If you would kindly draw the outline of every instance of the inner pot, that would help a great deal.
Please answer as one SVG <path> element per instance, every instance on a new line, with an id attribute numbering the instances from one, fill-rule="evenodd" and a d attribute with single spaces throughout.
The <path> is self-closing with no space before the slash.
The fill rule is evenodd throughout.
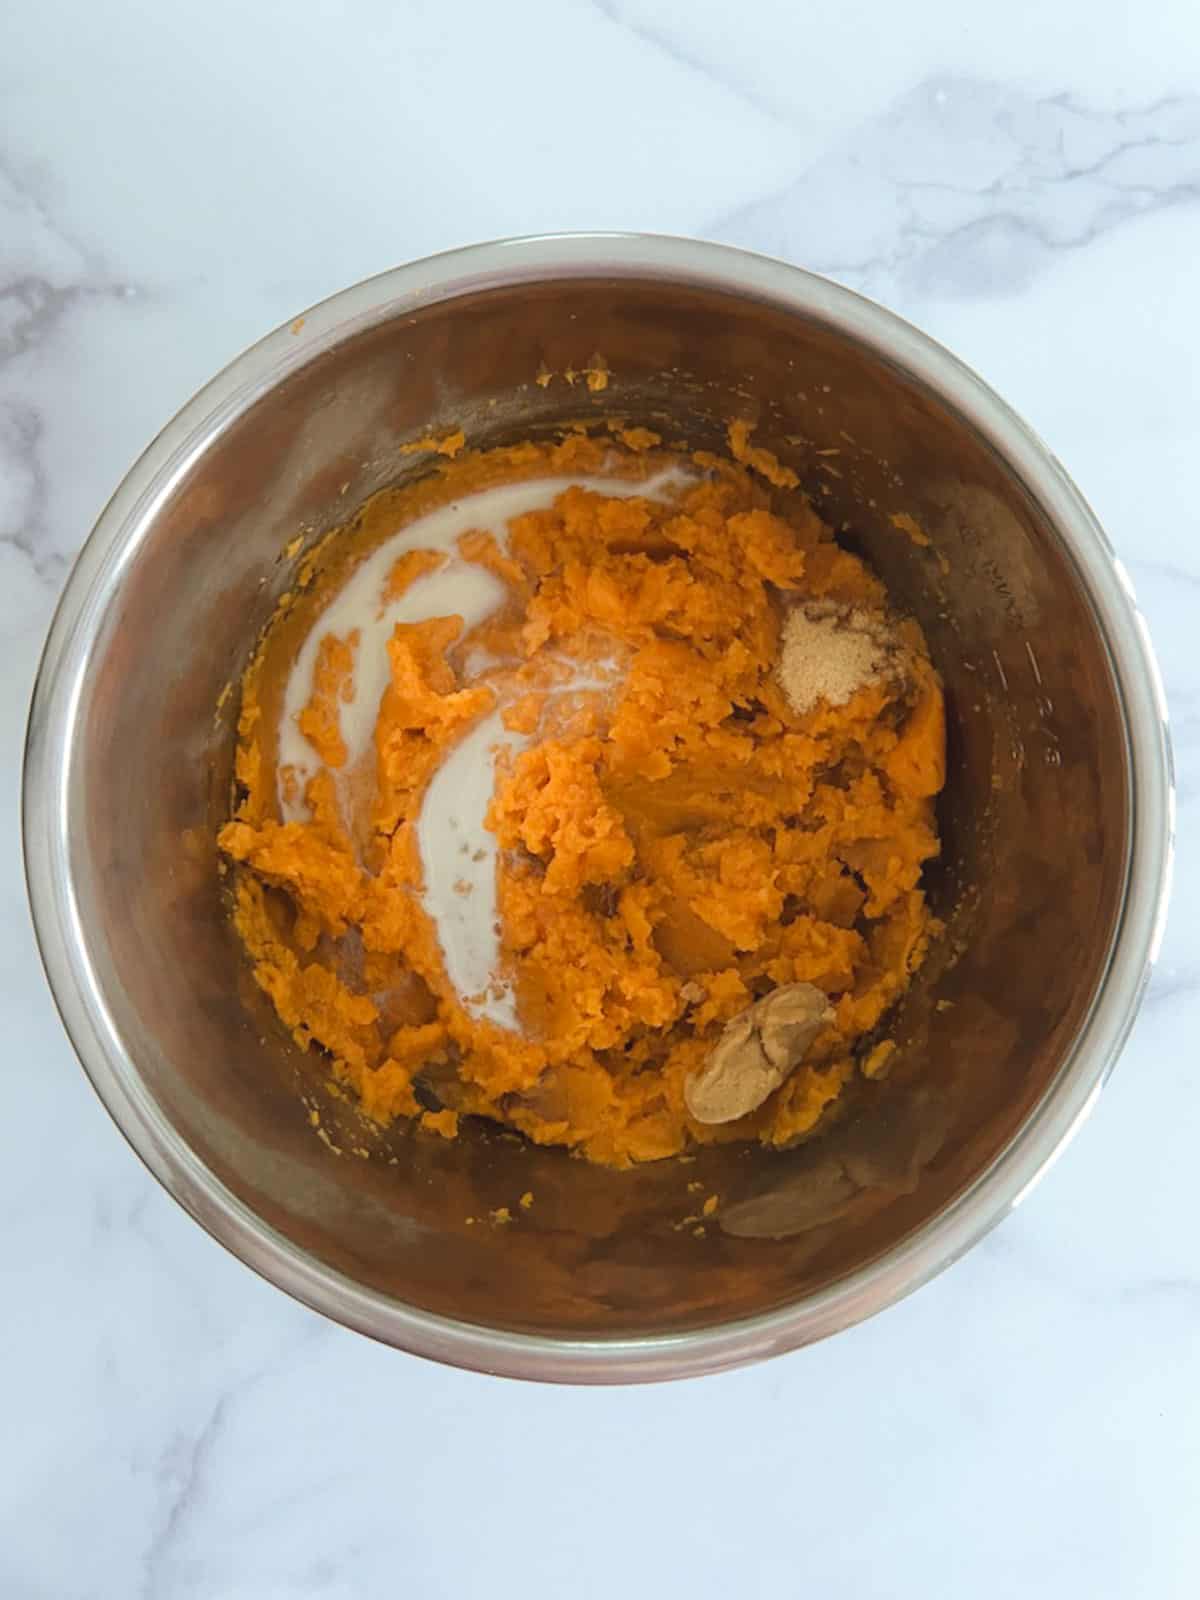
<path id="1" fill-rule="evenodd" d="M 577 1376 L 612 1351 L 612 1375 L 630 1376 L 691 1333 L 729 1336 L 697 1365 L 718 1365 L 823 1333 L 912 1286 L 970 1240 L 945 1239 L 916 1259 L 930 1220 L 959 1212 L 1079 1060 L 1118 939 L 1133 851 L 1130 725 L 1096 589 L 1048 494 L 954 390 L 988 396 L 1031 461 L 1053 462 L 970 374 L 895 318 L 816 278 L 713 249 L 713 271 L 596 240 L 588 250 L 495 249 L 485 264 L 428 263 L 418 292 L 400 273 L 341 295 L 258 346 L 196 400 L 152 451 L 154 474 L 119 496 L 73 579 L 76 633 L 63 642 L 70 703 L 42 751 L 35 704 L 27 809 L 44 804 L 60 834 L 70 956 L 83 1011 L 55 985 L 71 1031 L 118 1120 L 191 1211 L 267 1275 L 350 1324 L 407 1347 L 502 1370 Z M 614 1173 L 470 1121 L 452 1143 L 401 1124 L 380 1131 L 331 1090 L 321 1060 L 296 1048 L 251 980 L 228 920 L 214 840 L 229 804 L 239 674 L 305 550 L 379 488 L 428 468 L 398 447 L 429 431 L 464 429 L 472 447 L 509 443 L 579 420 L 623 419 L 689 445 L 721 450 L 730 418 L 752 420 L 755 440 L 795 468 L 821 514 L 882 576 L 896 605 L 920 619 L 947 692 L 949 778 L 938 812 L 944 850 L 925 883 L 946 931 L 891 1021 L 898 1050 L 886 1080 L 859 1086 L 846 1113 L 802 1146 L 778 1153 L 743 1144 Z M 824 1303 L 871 1278 L 866 1298 L 800 1324 L 770 1314 Z M 479 1223 L 529 1190 L 536 1204 L 507 1229 Z M 696 1234 L 696 1183 L 722 1203 Z M 602 390 L 570 376 L 601 364 L 609 376 Z M 470 1328 L 501 1335 L 490 1348 Z"/>

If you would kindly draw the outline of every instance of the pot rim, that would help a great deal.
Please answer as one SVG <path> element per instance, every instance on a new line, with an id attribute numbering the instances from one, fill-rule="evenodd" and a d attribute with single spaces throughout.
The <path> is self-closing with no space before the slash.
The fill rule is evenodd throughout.
<path id="1" fill-rule="evenodd" d="M 63 1024 L 92 1085 L 125 1138 L 156 1178 L 211 1235 L 268 1281 L 337 1322 L 409 1352 L 482 1372 L 549 1381 L 607 1383 L 685 1377 L 729 1368 L 809 1343 L 852 1325 L 904 1297 L 961 1256 L 1027 1195 L 1088 1115 L 1130 1032 L 1164 935 L 1174 840 L 1173 767 L 1162 681 L 1130 579 L 1083 496 L 1040 438 L 962 361 L 902 318 L 839 284 L 790 264 L 723 245 L 677 237 L 595 232 L 533 236 L 464 247 L 391 269 L 331 296 L 249 347 L 184 405 L 128 470 L 82 548 L 59 600 L 34 685 L 23 769 L 22 828 L 27 887 L 42 963 Z M 183 476 L 236 418 L 295 369 L 377 323 L 477 290 L 553 277 L 647 278 L 718 289 L 812 317 L 908 371 L 974 427 L 1038 502 L 1075 566 L 1106 643 L 1123 713 L 1128 765 L 1129 857 L 1124 895 L 1104 977 L 1075 1039 L 1039 1103 L 1006 1146 L 951 1203 L 887 1252 L 846 1277 L 788 1305 L 747 1319 L 668 1335 L 576 1339 L 519 1333 L 437 1316 L 364 1287 L 320 1262 L 268 1225 L 216 1177 L 168 1122 L 121 1043 L 94 972 L 72 882 L 66 822 L 82 684 L 97 628 L 148 528 Z"/>

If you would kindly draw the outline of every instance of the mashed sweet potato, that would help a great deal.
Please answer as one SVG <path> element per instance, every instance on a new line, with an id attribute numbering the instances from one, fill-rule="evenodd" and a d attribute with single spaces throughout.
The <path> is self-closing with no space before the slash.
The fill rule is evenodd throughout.
<path id="1" fill-rule="evenodd" d="M 322 762 L 305 786 L 306 816 L 284 821 L 275 731 L 282 680 L 302 638 L 355 560 L 403 522 L 484 486 L 559 473 L 647 476 L 667 459 L 643 429 L 626 442 L 572 435 L 558 444 L 461 455 L 412 488 L 380 495 L 319 551 L 302 586 L 273 623 L 242 683 L 235 811 L 220 840 L 232 864 L 233 920 L 260 985 L 299 1044 L 317 1046 L 373 1119 L 414 1118 L 452 1138 L 463 1115 L 482 1116 L 610 1166 L 666 1157 L 718 1138 L 784 1145 L 809 1133 L 855 1074 L 882 1059 L 886 1015 L 922 960 L 934 926 L 920 884 L 923 863 L 939 851 L 932 802 L 945 777 L 942 689 L 915 623 L 902 624 L 906 669 L 868 683 L 845 704 L 794 712 L 777 678 L 781 623 L 789 604 L 824 599 L 881 610 L 887 601 L 877 577 L 842 547 L 786 477 L 769 484 L 744 432 L 733 441 L 742 463 L 700 455 L 687 463 L 694 480 L 667 503 L 574 490 L 510 523 L 506 548 L 489 534 L 468 534 L 458 548 L 505 583 L 508 602 L 468 637 L 453 615 L 397 624 L 388 644 L 389 670 L 368 766 L 348 782 L 337 711 L 353 671 L 353 639 L 323 638 L 301 727 Z M 449 750 L 498 703 L 496 683 L 471 669 L 478 648 L 509 664 L 504 722 L 531 735 L 521 754 L 499 764 L 487 823 L 498 843 L 499 960 L 516 996 L 519 1028 L 479 1016 L 449 982 L 436 924 L 425 902 L 416 832 L 424 792 Z M 829 996 L 830 1015 L 801 1064 L 757 1111 L 730 1124 L 702 1125 L 688 1116 L 683 1083 L 702 1066 L 727 1022 L 773 988 L 803 980 Z M 560 716 L 549 711 L 547 661 L 616 661 L 613 686 Z M 403 587 L 438 559 L 416 551 L 389 581 Z"/>

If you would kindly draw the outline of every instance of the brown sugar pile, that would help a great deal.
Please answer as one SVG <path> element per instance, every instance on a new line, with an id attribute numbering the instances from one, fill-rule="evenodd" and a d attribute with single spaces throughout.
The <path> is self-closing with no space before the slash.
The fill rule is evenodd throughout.
<path id="1" fill-rule="evenodd" d="M 863 609 L 822 600 L 798 604 L 788 612 L 782 632 L 779 679 L 794 712 L 804 714 L 823 701 L 834 707 L 848 704 L 861 690 L 875 684 L 898 667 L 903 647 L 882 616 Z"/>

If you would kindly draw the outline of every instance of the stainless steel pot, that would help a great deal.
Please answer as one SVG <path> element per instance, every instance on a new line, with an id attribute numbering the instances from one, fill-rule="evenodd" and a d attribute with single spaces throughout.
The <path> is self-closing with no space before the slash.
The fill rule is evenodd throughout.
<path id="1" fill-rule="evenodd" d="M 31 902 L 47 973 L 73 1044 L 104 1103 L 145 1163 L 202 1225 L 272 1282 L 345 1324 L 411 1351 L 491 1372 L 559 1380 L 614 1381 L 695 1374 L 766 1356 L 834 1332 L 893 1301 L 954 1260 L 1025 1194 L 1088 1111 L 1130 1028 L 1162 931 L 1171 852 L 1172 784 L 1163 695 L 1127 578 L 1079 493 L 1044 446 L 972 372 L 908 324 L 838 286 L 777 262 L 687 240 L 595 234 L 484 245 L 404 267 L 337 295 L 248 350 L 173 419 L 123 481 L 77 561 L 53 625 L 33 701 L 24 782 L 25 847 Z M 248 981 L 222 907 L 213 834 L 228 805 L 235 696 L 221 703 L 294 568 L 283 551 L 298 530 L 315 539 L 373 491 L 414 468 L 396 446 L 431 427 L 465 426 L 473 443 L 510 441 L 572 418 L 620 415 L 689 441 L 717 445 L 732 414 L 757 420 L 756 439 L 796 466 L 820 506 L 924 624 L 948 690 L 951 777 L 941 810 L 945 852 L 929 886 L 948 931 L 896 1018 L 897 1064 L 821 1137 L 789 1153 L 729 1148 L 615 1175 L 479 1128 L 455 1144 L 398 1129 L 382 1136 L 326 1092 L 320 1063 L 299 1054 Z M 723 1201 L 700 1237 L 689 1223 L 696 1181 Z M 612 375 L 600 393 L 562 378 L 600 354 Z M 505 1229 L 479 1221 L 528 1190 L 536 1203 Z M 318 1104 L 335 1151 L 312 1134 L 302 1096 Z M 921 546 L 891 520 L 908 513 L 933 540 Z"/>

